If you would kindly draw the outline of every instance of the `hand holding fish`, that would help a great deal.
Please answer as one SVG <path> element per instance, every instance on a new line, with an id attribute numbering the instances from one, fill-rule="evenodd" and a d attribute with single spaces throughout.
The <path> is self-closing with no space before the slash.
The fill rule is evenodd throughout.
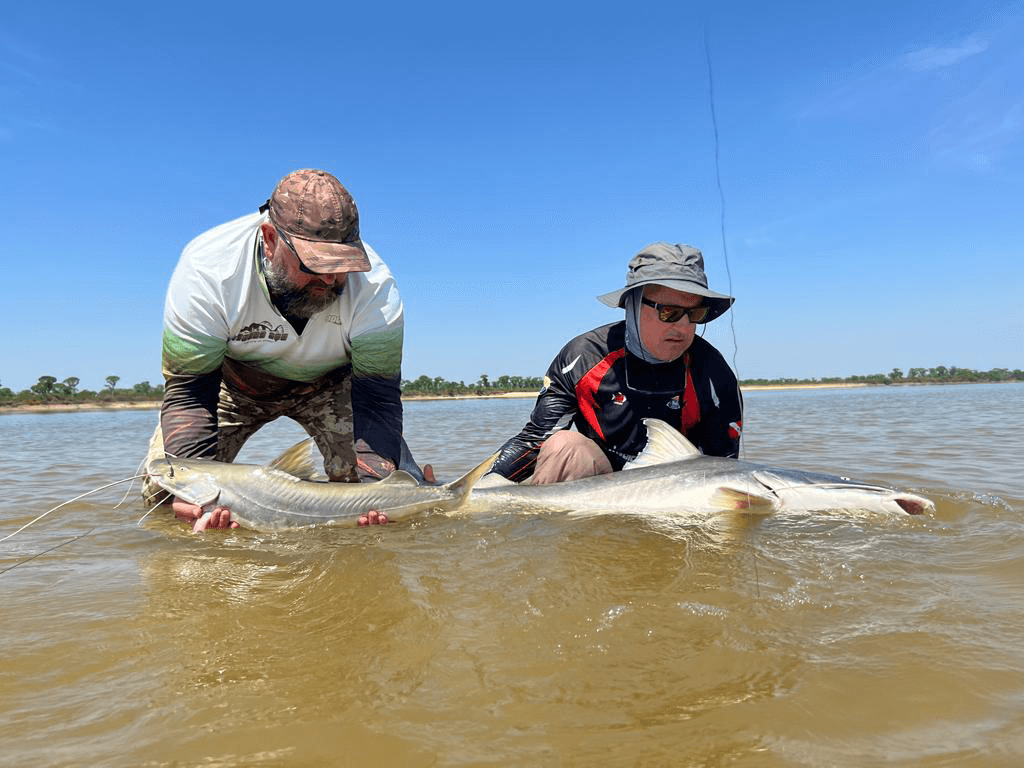
<path id="1" fill-rule="evenodd" d="M 372 525 L 386 525 L 389 521 L 387 515 L 380 512 L 376 509 L 371 509 L 364 515 L 360 515 L 357 520 L 357 526 L 362 527 Z"/>
<path id="2" fill-rule="evenodd" d="M 216 507 L 210 512 L 206 513 L 201 506 L 195 505 L 176 497 L 171 506 L 176 517 L 193 524 L 192 532 L 200 532 L 209 528 L 239 528 L 238 521 L 231 521 L 229 509 L 220 506 Z"/>

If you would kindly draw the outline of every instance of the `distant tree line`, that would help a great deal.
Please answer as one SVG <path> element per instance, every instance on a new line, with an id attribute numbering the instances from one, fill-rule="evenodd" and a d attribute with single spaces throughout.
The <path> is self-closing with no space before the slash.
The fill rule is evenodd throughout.
<path id="1" fill-rule="evenodd" d="M 910 368 L 905 377 L 901 368 L 894 368 L 889 373 L 806 379 L 789 378 L 773 379 L 745 379 L 740 381 L 740 386 L 776 386 L 822 384 L 857 384 L 880 385 L 909 384 L 940 384 L 982 382 L 1024 381 L 1024 370 L 999 368 L 984 372 L 965 368 L 939 366 L 932 368 Z M 402 381 L 402 394 L 415 396 L 446 396 L 499 394 L 505 392 L 537 392 L 542 386 L 542 377 L 501 376 L 493 380 L 485 373 L 475 382 L 469 385 L 462 381 L 450 381 L 440 377 L 432 378 L 424 375 L 413 381 L 406 380 Z"/>
<path id="2" fill-rule="evenodd" d="M 491 395 L 509 392 L 537 392 L 543 385 L 542 377 L 529 377 L 502 375 L 492 381 L 487 374 L 482 374 L 476 383 L 467 384 L 463 381 L 450 381 L 440 377 L 433 378 L 423 375 L 413 381 L 405 380 L 401 382 L 402 395 L 415 396 L 442 396 Z"/>
<path id="3" fill-rule="evenodd" d="M 0 406 L 52 404 L 74 404 L 161 401 L 163 394 L 163 384 L 155 386 L 146 381 L 139 382 L 129 389 L 116 387 L 121 378 L 115 375 L 105 377 L 106 387 L 101 391 L 79 390 L 79 377 L 69 377 L 60 382 L 53 376 L 44 375 L 29 389 L 16 393 L 9 388 L 0 386 Z M 767 386 L 848 384 L 897 385 L 1024 381 L 1024 370 L 997 368 L 984 372 L 965 368 L 938 366 L 933 368 L 910 368 L 906 375 L 898 367 L 888 373 L 805 379 L 788 378 L 772 379 L 742 379 L 740 386 Z M 510 392 L 538 392 L 543 385 L 542 378 L 505 375 L 492 379 L 485 373 L 472 384 L 423 375 L 414 380 L 402 380 L 401 387 L 402 395 L 445 397 L 500 394 Z"/>
<path id="4" fill-rule="evenodd" d="M 116 387 L 121 378 L 115 375 L 107 376 L 105 380 L 107 386 L 99 392 L 87 389 L 79 390 L 80 378 L 72 376 L 59 382 L 54 376 L 45 375 L 39 377 L 38 381 L 28 389 L 16 393 L 9 388 L 0 386 L 0 405 L 84 404 L 101 404 L 107 402 L 132 402 L 161 401 L 163 394 L 163 385 L 153 386 L 147 381 L 139 382 L 129 389 Z"/>
<path id="5" fill-rule="evenodd" d="M 939 366 L 932 368 L 910 368 L 905 377 L 901 368 L 895 368 L 887 374 L 881 373 L 843 377 L 804 379 L 785 378 L 781 379 L 745 379 L 740 381 L 740 385 L 757 386 L 776 386 L 818 384 L 846 384 L 893 385 L 918 384 L 942 384 L 988 382 L 1024 381 L 1024 371 L 1017 369 L 996 368 L 985 372 L 965 368 Z"/>

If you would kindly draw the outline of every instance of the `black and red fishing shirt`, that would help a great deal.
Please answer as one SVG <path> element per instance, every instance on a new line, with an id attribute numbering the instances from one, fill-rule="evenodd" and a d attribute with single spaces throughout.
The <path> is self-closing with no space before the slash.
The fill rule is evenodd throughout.
<path id="1" fill-rule="evenodd" d="M 703 454 L 737 458 L 742 428 L 742 399 L 736 377 L 719 351 L 702 338 L 696 336 L 688 351 L 674 362 L 650 364 L 626 350 L 624 320 L 584 333 L 567 343 L 552 362 L 530 418 L 523 430 L 504 444 L 492 470 L 518 483 L 532 474 L 541 443 L 557 431 L 571 426 L 600 445 L 616 471 L 642 450 L 647 440 L 642 418 L 655 417 L 679 429 Z"/>

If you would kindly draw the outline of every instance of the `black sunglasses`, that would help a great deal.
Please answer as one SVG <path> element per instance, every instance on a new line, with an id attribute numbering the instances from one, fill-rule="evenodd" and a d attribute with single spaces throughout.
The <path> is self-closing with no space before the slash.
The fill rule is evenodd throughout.
<path id="1" fill-rule="evenodd" d="M 276 232 L 286 245 L 294 254 L 298 263 L 300 271 L 306 274 L 313 275 L 320 275 L 322 274 L 309 269 L 303 262 L 297 251 L 292 243 L 285 233 L 278 227 L 274 224 L 274 228 Z"/>
<path id="2" fill-rule="evenodd" d="M 660 304 L 642 296 L 641 303 L 654 309 L 658 314 L 658 319 L 664 323 L 676 323 L 686 316 L 691 323 L 700 324 L 706 322 L 711 309 L 704 305 L 688 308 L 675 305 Z"/>

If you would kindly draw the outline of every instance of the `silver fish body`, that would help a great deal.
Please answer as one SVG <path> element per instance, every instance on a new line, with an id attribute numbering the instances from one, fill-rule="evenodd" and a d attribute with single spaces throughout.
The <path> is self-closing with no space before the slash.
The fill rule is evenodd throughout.
<path id="1" fill-rule="evenodd" d="M 781 468 L 739 460 L 702 455 L 674 428 L 654 419 L 646 419 L 649 443 L 639 457 L 622 471 L 549 485 L 503 485 L 474 489 L 469 503 L 474 506 L 527 508 L 538 511 L 557 511 L 577 515 L 625 513 L 697 517 L 723 511 L 765 515 L 770 514 L 839 511 L 919 514 L 934 511 L 934 502 L 921 496 L 879 485 L 860 482 L 834 475 Z"/>
<path id="2" fill-rule="evenodd" d="M 232 519 L 244 528 L 265 531 L 321 525 L 356 526 L 360 517 L 373 509 L 387 515 L 390 520 L 403 520 L 430 510 L 451 509 L 461 504 L 478 478 L 488 470 L 493 461 L 493 456 L 458 480 L 445 485 L 421 485 L 408 473 L 398 470 L 379 482 L 365 483 L 329 483 L 300 479 L 316 474 L 299 458 L 309 453 L 300 442 L 270 466 L 226 463 L 201 459 L 160 459 L 152 462 L 146 471 L 162 488 L 175 496 L 208 510 L 218 506 L 230 509 Z"/>

